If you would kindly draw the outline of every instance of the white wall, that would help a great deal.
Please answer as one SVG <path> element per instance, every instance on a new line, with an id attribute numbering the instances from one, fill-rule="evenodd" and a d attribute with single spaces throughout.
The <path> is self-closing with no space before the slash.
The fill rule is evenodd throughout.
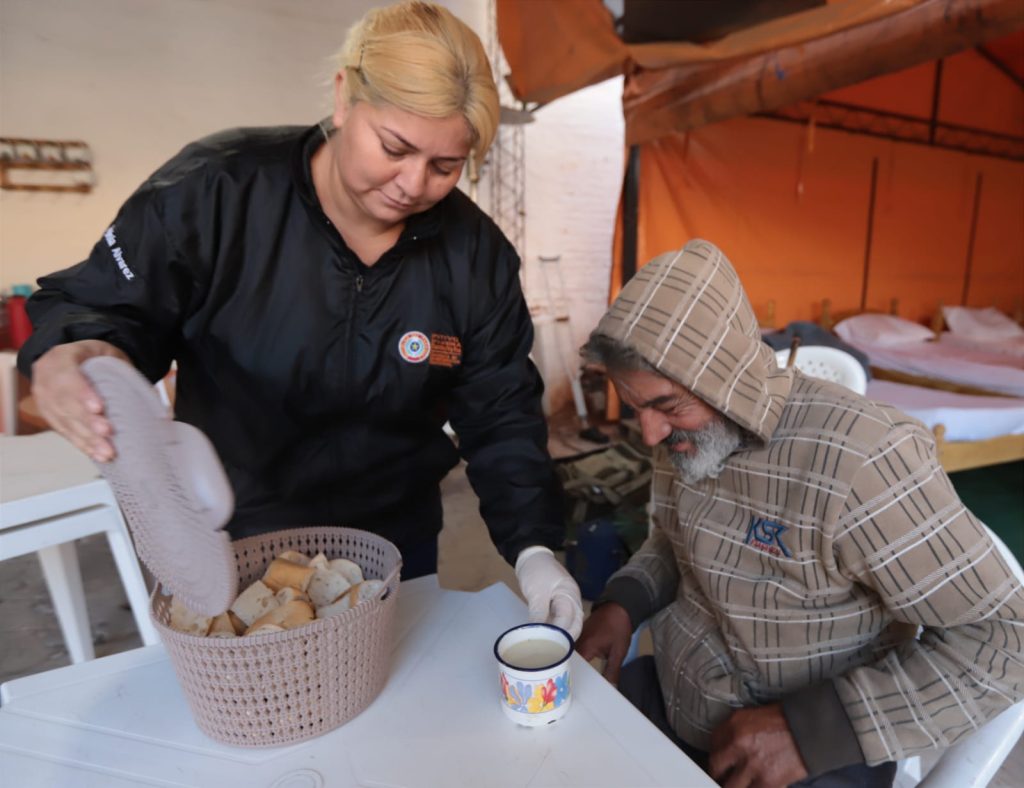
<path id="1" fill-rule="evenodd" d="M 93 151 L 97 187 L 88 195 L 0 191 L 0 288 L 23 282 L 82 260 L 122 203 L 153 170 L 190 140 L 229 126 L 311 123 L 328 113 L 331 60 L 349 25 L 378 2 L 365 0 L 1 0 L 0 5 L 0 132 L 1 136 L 85 140 Z M 603 310 L 607 287 L 612 227 L 622 171 L 621 83 L 610 82 L 560 100 L 539 111 L 537 122 L 527 127 L 527 254 L 525 280 L 532 305 L 544 300 L 532 259 L 537 253 L 561 254 L 568 287 L 573 294 L 573 323 L 578 338 L 584 337 Z M 487 40 L 487 0 L 441 0 Z M 537 349 L 556 401 L 565 379 L 551 352 Z"/>
<path id="2" fill-rule="evenodd" d="M 558 301 L 556 282 L 552 277 L 554 309 L 549 305 L 538 256 L 558 256 L 568 298 L 569 326 L 538 321 L 535 357 L 547 384 L 550 406 L 555 409 L 569 397 L 568 378 L 557 355 L 556 342 L 561 342 L 562 354 L 571 356 L 571 364 L 578 365 L 576 352 L 607 307 L 615 215 L 624 171 L 624 124 L 621 106 L 622 78 L 616 78 L 559 99 L 537 111 L 537 122 L 526 126 L 526 260 L 524 277 L 528 301 L 535 310 L 547 314 L 566 311 Z"/>

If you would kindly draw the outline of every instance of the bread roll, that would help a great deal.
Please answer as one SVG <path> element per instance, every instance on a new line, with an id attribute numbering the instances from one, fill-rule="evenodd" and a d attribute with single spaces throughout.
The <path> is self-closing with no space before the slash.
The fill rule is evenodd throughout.
<path id="1" fill-rule="evenodd" d="M 384 580 L 372 579 L 353 585 L 347 592 L 330 604 L 316 607 L 316 618 L 324 618 L 344 612 L 367 600 L 375 598 L 379 595 L 384 586 Z"/>
<path id="2" fill-rule="evenodd" d="M 253 622 L 246 634 L 251 634 L 253 630 L 268 624 L 272 624 L 287 629 L 292 629 L 314 620 L 314 611 L 310 603 L 299 600 L 294 600 L 277 607 L 270 611 L 260 618 Z"/>
<path id="3" fill-rule="evenodd" d="M 261 581 L 255 581 L 239 595 L 229 609 L 244 623 L 246 628 L 250 627 L 252 623 L 279 604 L 272 590 Z"/>
<path id="4" fill-rule="evenodd" d="M 277 632 L 281 632 L 285 631 L 283 627 L 272 624 L 264 624 L 257 628 L 253 628 L 248 630 L 244 633 L 246 636 L 251 635 L 263 634 Z"/>
<path id="5" fill-rule="evenodd" d="M 306 555 L 297 551 L 290 550 L 281 553 L 276 557 L 278 558 L 298 564 L 302 566 L 307 566 L 311 563 L 310 558 Z"/>
<path id="6" fill-rule="evenodd" d="M 384 587 L 384 580 L 380 579 L 370 579 L 364 581 L 361 585 L 360 601 L 377 597 Z"/>
<path id="7" fill-rule="evenodd" d="M 266 571 L 262 579 L 265 585 L 275 592 L 286 586 L 305 592 L 316 569 L 308 566 L 303 566 L 281 558 L 275 558 Z"/>
<path id="8" fill-rule="evenodd" d="M 238 617 L 236 613 L 231 610 L 227 612 L 228 617 L 236 635 L 242 635 L 247 627 L 244 621 Z"/>
<path id="9" fill-rule="evenodd" d="M 233 638 L 237 636 L 228 611 L 217 616 L 213 619 L 207 635 L 208 637 L 217 638 Z"/>
<path id="10" fill-rule="evenodd" d="M 354 607 L 360 603 L 373 598 L 380 592 L 384 584 L 382 580 L 372 579 L 374 580 L 367 580 L 352 586 L 346 595 L 350 607 Z"/>
<path id="11" fill-rule="evenodd" d="M 328 569 L 318 568 L 315 572 L 308 589 L 309 598 L 315 606 L 320 607 L 331 603 L 347 592 L 350 587 L 349 581 L 339 572 L 332 571 Z"/>
<path id="12" fill-rule="evenodd" d="M 201 637 L 206 636 L 211 626 L 212 617 L 200 615 L 193 612 L 175 598 L 171 598 L 170 623 L 171 628 L 184 633 Z"/>
<path id="13" fill-rule="evenodd" d="M 275 596 L 279 604 L 284 604 L 291 601 L 298 600 L 310 603 L 310 598 L 308 594 L 297 590 L 289 586 L 286 586 L 278 591 Z"/>
<path id="14" fill-rule="evenodd" d="M 316 618 L 322 619 L 343 613 L 350 609 L 348 594 L 346 593 L 337 600 L 328 605 L 323 606 L 316 608 Z"/>
<path id="15" fill-rule="evenodd" d="M 320 552 L 310 560 L 309 565 L 315 568 L 329 569 L 329 561 L 324 553 Z"/>
<path id="16" fill-rule="evenodd" d="M 361 568 L 354 562 L 348 559 L 340 558 L 329 562 L 330 570 L 340 572 L 352 586 L 363 581 L 363 574 Z"/>

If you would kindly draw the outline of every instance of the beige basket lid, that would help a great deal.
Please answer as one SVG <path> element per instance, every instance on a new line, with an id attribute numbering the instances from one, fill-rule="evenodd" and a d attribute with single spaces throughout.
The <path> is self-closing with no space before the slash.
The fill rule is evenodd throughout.
<path id="1" fill-rule="evenodd" d="M 196 613 L 213 616 L 227 610 L 237 594 L 238 572 L 228 534 L 223 529 L 235 506 L 231 487 L 215 450 L 204 434 L 193 426 L 172 420 L 152 386 L 132 365 L 111 357 L 96 357 L 83 362 L 82 369 L 105 403 L 105 413 L 113 428 L 114 461 L 96 464 L 111 486 L 128 522 L 139 557 L 168 591 Z"/>

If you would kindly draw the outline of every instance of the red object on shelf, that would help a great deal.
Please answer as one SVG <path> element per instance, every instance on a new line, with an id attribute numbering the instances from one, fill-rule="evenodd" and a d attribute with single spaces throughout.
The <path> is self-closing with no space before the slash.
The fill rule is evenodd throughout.
<path id="1" fill-rule="evenodd" d="M 8 297 L 6 304 L 9 331 L 11 344 L 14 349 L 20 349 L 32 333 L 32 326 L 26 311 L 26 297 L 22 295 L 13 295 Z"/>

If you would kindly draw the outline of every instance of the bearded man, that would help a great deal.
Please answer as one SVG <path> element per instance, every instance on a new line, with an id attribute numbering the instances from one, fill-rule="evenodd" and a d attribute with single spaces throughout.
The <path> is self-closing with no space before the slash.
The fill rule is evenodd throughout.
<path id="1" fill-rule="evenodd" d="M 576 646 L 584 659 L 605 658 L 605 676 L 725 786 L 890 786 L 898 759 L 949 745 L 1024 696 L 1024 592 L 1012 559 L 1001 552 L 989 530 L 964 507 L 938 463 L 932 436 L 917 420 L 830 382 L 777 367 L 773 351 L 760 340 L 758 324 L 735 271 L 718 247 L 696 240 L 681 250 L 654 258 L 625 286 L 582 350 L 585 362 L 606 372 L 623 402 L 635 411 L 645 443 L 654 448 L 653 529 L 647 542 L 609 582 Z M 635 660 L 619 670 L 635 629 L 650 618 L 655 656 Z"/>

